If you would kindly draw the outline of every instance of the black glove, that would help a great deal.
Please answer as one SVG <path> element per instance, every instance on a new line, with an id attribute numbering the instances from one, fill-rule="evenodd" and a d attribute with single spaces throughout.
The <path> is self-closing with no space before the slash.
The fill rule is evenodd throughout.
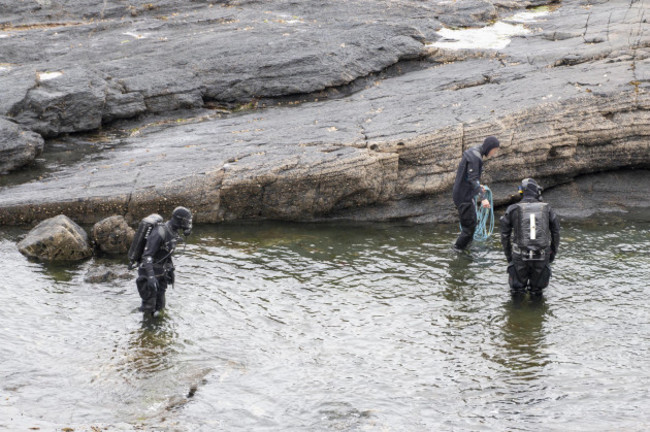
<path id="1" fill-rule="evenodd" d="M 175 275 L 174 268 L 170 268 L 166 273 L 166 277 L 169 284 L 174 285 L 175 279 Z"/>
<path id="2" fill-rule="evenodd" d="M 158 289 L 158 282 L 155 276 L 149 276 L 147 279 L 147 286 L 150 291 L 154 293 L 156 293 Z"/>
<path id="3" fill-rule="evenodd" d="M 552 263 L 554 261 L 555 257 L 555 253 L 551 251 L 549 259 L 549 263 Z"/>

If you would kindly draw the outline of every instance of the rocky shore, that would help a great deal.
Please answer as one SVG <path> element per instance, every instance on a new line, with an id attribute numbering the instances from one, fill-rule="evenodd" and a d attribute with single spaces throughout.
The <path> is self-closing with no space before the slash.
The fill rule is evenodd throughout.
<path id="1" fill-rule="evenodd" d="M 492 187 L 497 205 L 510 203 L 522 177 L 534 176 L 546 187 L 548 200 L 566 217 L 583 217 L 603 211 L 623 211 L 649 205 L 634 194 L 650 183 L 650 33 L 647 1 L 574 2 L 461 0 L 455 2 L 385 1 L 290 2 L 286 1 L 103 2 L 51 0 L 20 2 L 18 7 L 0 6 L 0 171 L 12 173 L 0 177 L 0 224 L 31 224 L 63 213 L 79 223 L 93 223 L 116 214 L 132 223 L 150 212 L 169 214 L 177 204 L 192 208 L 199 223 L 258 218 L 303 221 L 341 219 L 365 220 L 454 221 L 450 192 L 461 152 L 491 134 L 500 138 L 503 151 L 486 165 L 484 181 Z M 47 158 L 49 148 L 84 149 L 67 162 Z"/>

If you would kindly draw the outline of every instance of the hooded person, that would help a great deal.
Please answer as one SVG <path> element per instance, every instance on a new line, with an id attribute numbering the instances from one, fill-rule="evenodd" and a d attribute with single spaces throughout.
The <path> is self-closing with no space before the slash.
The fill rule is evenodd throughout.
<path id="1" fill-rule="evenodd" d="M 459 251 L 466 249 L 472 241 L 477 224 L 475 197 L 485 209 L 490 207 L 490 203 L 485 197 L 485 188 L 481 185 L 480 180 L 483 168 L 483 157 L 490 158 L 496 155 L 500 145 L 499 140 L 493 136 L 488 136 L 481 145 L 470 148 L 464 152 L 458 167 L 453 190 L 453 201 L 458 211 L 461 228 L 461 232 L 454 245 L 454 250 Z"/>
<path id="2" fill-rule="evenodd" d="M 190 235 L 192 228 L 192 215 L 189 209 L 182 207 L 177 207 L 172 213 L 171 219 L 165 223 L 160 223 L 153 228 L 147 239 L 140 262 L 136 284 L 142 303 L 139 310 L 147 314 L 153 314 L 163 309 L 166 304 L 166 291 L 168 284 L 174 284 L 175 278 L 174 268 L 172 257 L 181 233 L 186 236 Z"/>
<path id="3" fill-rule="evenodd" d="M 536 295 L 541 295 L 543 289 L 548 286 L 551 275 L 550 263 L 553 262 L 558 251 L 560 240 L 560 224 L 557 216 L 549 204 L 542 201 L 542 188 L 533 178 L 525 178 L 519 187 L 519 192 L 522 196 L 521 201 L 508 207 L 504 215 L 500 218 L 501 238 L 504 253 L 508 262 L 509 285 L 513 295 L 523 293 L 527 290 Z"/>

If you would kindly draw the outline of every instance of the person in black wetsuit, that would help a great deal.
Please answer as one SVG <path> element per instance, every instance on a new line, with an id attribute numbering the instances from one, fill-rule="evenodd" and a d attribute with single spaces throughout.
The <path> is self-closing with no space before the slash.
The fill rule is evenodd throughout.
<path id="1" fill-rule="evenodd" d="M 501 240 L 504 253 L 508 262 L 509 285 L 513 295 L 525 293 L 527 288 L 532 295 L 541 295 L 543 289 L 548 286 L 551 275 L 550 263 L 553 262 L 558 251 L 560 240 L 560 224 L 557 216 L 549 204 L 542 202 L 541 193 L 543 189 L 530 177 L 522 181 L 518 191 L 524 196 L 519 203 L 510 205 L 500 219 L 501 231 Z"/>
<path id="2" fill-rule="evenodd" d="M 137 287 L 142 303 L 139 309 L 146 314 L 153 314 L 163 309 L 166 303 L 165 295 L 168 284 L 174 284 L 175 277 L 172 257 L 179 238 L 179 231 L 188 237 L 192 228 L 192 214 L 186 207 L 177 207 L 173 212 L 170 220 L 165 223 L 161 223 L 153 228 L 148 238 L 143 252 L 136 282 Z"/>
<path id="3" fill-rule="evenodd" d="M 490 158 L 496 155 L 500 144 L 498 139 L 493 136 L 488 136 L 481 145 L 473 147 L 465 151 L 459 164 L 453 189 L 453 201 L 458 211 L 461 228 L 461 233 L 457 239 L 453 247 L 457 251 L 461 251 L 467 248 L 472 241 L 477 224 L 476 209 L 474 198 L 477 197 L 483 207 L 488 208 L 490 207 L 489 201 L 484 197 L 485 189 L 480 183 L 480 178 L 482 173 L 483 161 L 483 157 Z"/>

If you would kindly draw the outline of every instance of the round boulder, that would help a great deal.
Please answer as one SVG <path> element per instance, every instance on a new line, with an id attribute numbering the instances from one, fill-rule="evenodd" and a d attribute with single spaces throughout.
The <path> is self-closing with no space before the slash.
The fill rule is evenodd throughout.
<path id="1" fill-rule="evenodd" d="M 127 223 L 123 216 L 111 216 L 95 224 L 92 229 L 91 235 L 93 240 L 103 252 L 111 254 L 126 254 L 128 251 L 133 240 L 135 232 Z"/>
<path id="2" fill-rule="evenodd" d="M 18 247 L 20 252 L 29 257 L 36 258 L 47 261 L 74 261 L 83 259 L 92 255 L 92 249 L 89 243 L 88 235 L 84 230 L 65 215 L 60 215 L 43 221 L 30 231 L 25 238 L 18 243 Z"/>

